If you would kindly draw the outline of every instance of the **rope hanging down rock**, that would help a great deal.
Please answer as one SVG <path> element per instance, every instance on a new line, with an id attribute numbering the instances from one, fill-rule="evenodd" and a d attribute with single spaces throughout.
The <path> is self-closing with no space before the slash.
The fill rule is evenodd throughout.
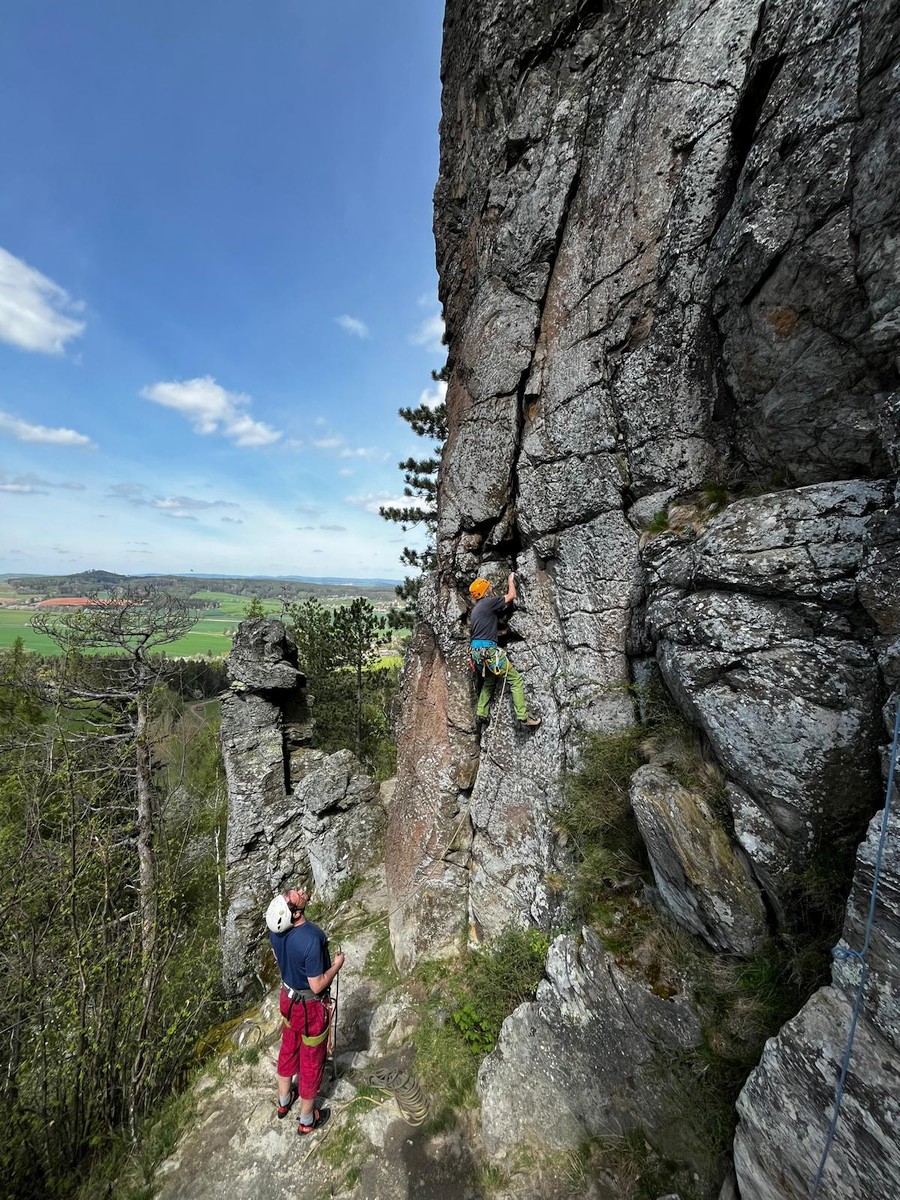
<path id="1" fill-rule="evenodd" d="M 816 1200 L 833 1143 L 840 1114 L 853 1044 L 868 975 L 867 955 L 871 939 L 882 864 L 886 845 L 900 735 L 900 694 L 895 699 L 895 719 L 886 790 L 879 841 L 876 853 L 868 914 L 863 945 L 860 951 L 838 945 L 832 951 L 833 957 L 842 960 L 856 959 L 860 965 L 860 975 L 856 991 L 848 1039 L 835 1092 L 834 1108 L 819 1167 L 810 1192 L 810 1200 Z"/>

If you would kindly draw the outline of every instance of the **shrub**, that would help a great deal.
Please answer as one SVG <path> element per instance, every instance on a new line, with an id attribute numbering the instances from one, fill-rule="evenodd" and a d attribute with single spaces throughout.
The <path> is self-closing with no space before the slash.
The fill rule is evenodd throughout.
<path id="1" fill-rule="evenodd" d="M 452 1015 L 454 1023 L 473 1052 L 480 1057 L 494 1049 L 503 1020 L 521 1003 L 532 998 L 543 974 L 549 939 L 535 928 L 525 930 L 508 929 L 488 949 L 472 952 L 468 958 L 462 998 Z"/>

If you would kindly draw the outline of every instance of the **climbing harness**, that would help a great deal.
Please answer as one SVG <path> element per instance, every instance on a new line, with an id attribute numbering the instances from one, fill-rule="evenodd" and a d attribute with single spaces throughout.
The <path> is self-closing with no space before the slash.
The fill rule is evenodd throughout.
<path id="1" fill-rule="evenodd" d="M 484 681 L 488 672 L 503 678 L 499 704 L 502 708 L 508 677 L 509 660 L 504 648 L 494 643 L 477 641 L 470 644 L 470 664 L 477 677 Z"/>
<path id="2" fill-rule="evenodd" d="M 494 643 L 485 643 L 473 642 L 470 647 L 472 668 L 484 678 L 488 672 L 495 675 L 500 675 L 506 672 L 509 662 L 505 649 Z"/>
<path id="3" fill-rule="evenodd" d="M 282 1013 L 282 1020 L 284 1027 L 291 1028 L 291 1021 L 294 1005 L 298 1003 L 303 1004 L 304 1024 L 304 1032 L 301 1036 L 301 1041 L 304 1046 L 311 1047 L 316 1047 L 322 1044 L 329 1037 L 335 1010 L 332 1000 L 326 996 L 320 996 L 310 990 L 304 989 L 293 989 L 284 984 L 283 986 L 290 1002 L 287 1014 Z M 308 1017 L 306 1005 L 310 1002 L 317 1002 L 323 1004 L 328 1014 L 328 1022 L 324 1030 L 318 1035 L 308 1035 Z"/>
<path id="4" fill-rule="evenodd" d="M 855 1033 L 868 975 L 868 967 L 866 959 L 870 944 L 882 864 L 887 837 L 900 735 L 900 694 L 895 697 L 895 719 L 886 790 L 886 797 L 882 817 L 880 836 L 875 858 L 869 908 L 862 949 L 858 951 L 839 945 L 833 948 L 833 958 L 844 961 L 854 959 L 860 964 L 860 975 L 856 992 L 847 1043 L 835 1092 L 834 1109 L 817 1174 L 810 1192 L 810 1200 L 816 1200 L 834 1139 L 841 1109 Z"/>
<path id="5" fill-rule="evenodd" d="M 423 1124 L 428 1114 L 428 1102 L 423 1096 L 418 1082 L 406 1072 L 383 1069 L 371 1075 L 371 1083 L 379 1089 L 393 1093 L 404 1119 L 413 1127 Z"/>

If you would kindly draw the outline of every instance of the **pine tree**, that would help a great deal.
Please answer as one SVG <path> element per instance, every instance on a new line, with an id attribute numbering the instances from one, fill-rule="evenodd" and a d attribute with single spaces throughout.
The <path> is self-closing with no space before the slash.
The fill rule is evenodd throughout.
<path id="1" fill-rule="evenodd" d="M 424 526 L 429 540 L 423 551 L 405 546 L 401 555 L 401 562 L 419 573 L 408 577 L 394 590 L 405 605 L 401 610 L 390 614 L 391 623 L 396 629 L 412 623 L 415 612 L 415 605 L 421 581 L 421 573 L 433 570 L 436 565 L 435 539 L 437 520 L 437 499 L 439 472 L 444 445 L 447 437 L 447 421 L 446 404 L 442 402 L 433 408 L 423 402 L 415 408 L 407 407 L 399 409 L 399 416 L 406 421 L 417 435 L 435 443 L 431 457 L 420 459 L 411 457 L 397 465 L 404 474 L 404 496 L 420 502 L 403 506 L 386 506 L 379 509 L 382 518 L 400 524 L 405 533 L 411 527 Z M 433 381 L 445 382 L 450 374 L 446 364 L 441 370 L 432 372 Z"/>

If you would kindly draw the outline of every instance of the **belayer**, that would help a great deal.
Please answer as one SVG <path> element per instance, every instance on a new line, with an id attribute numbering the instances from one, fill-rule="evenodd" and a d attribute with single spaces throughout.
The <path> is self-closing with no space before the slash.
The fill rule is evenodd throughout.
<path id="1" fill-rule="evenodd" d="M 528 715 L 522 677 L 509 660 L 506 650 L 498 644 L 498 626 L 507 609 L 517 598 L 514 573 L 510 573 L 507 582 L 507 591 L 502 599 L 494 594 L 493 586 L 484 578 L 475 579 L 468 589 L 476 602 L 470 615 L 471 635 L 470 651 L 473 665 L 483 678 L 477 704 L 476 719 L 479 724 L 487 724 L 489 720 L 489 706 L 497 679 L 501 677 L 509 686 L 516 718 L 523 728 L 532 729 L 541 725 L 541 719 Z"/>
<path id="2" fill-rule="evenodd" d="M 324 1070 L 332 1008 L 329 989 L 344 962 L 344 954 L 337 953 L 332 964 L 326 934 L 304 916 L 309 897 L 303 887 L 287 891 L 273 899 L 265 913 L 269 936 L 281 974 L 280 1011 L 283 1019 L 282 1038 L 277 1066 L 278 1118 L 285 1118 L 299 1095 L 301 1103 L 297 1132 L 302 1135 L 311 1133 L 328 1119 L 329 1111 L 315 1106 Z"/>

